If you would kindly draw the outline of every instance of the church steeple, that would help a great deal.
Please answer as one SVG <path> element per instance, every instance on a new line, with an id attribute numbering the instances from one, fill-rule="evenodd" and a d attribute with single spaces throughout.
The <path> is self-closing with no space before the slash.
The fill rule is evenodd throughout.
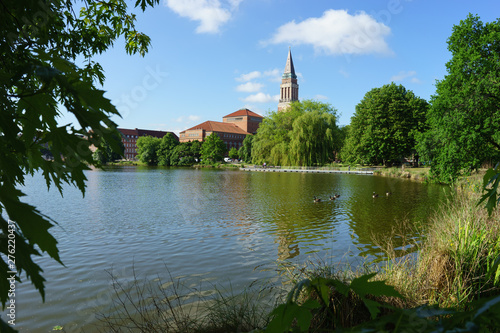
<path id="1" fill-rule="evenodd" d="M 290 47 L 284 72 L 282 76 L 282 82 L 280 86 L 280 98 L 278 106 L 278 111 L 283 111 L 289 106 L 290 102 L 294 101 L 298 101 L 298 91 L 297 76 L 295 73 L 291 52 Z"/>

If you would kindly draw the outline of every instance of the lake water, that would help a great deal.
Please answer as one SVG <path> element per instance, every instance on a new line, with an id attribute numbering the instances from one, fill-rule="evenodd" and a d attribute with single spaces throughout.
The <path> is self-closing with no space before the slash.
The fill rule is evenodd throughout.
<path id="1" fill-rule="evenodd" d="M 45 303 L 29 283 L 18 284 L 16 328 L 23 332 L 48 332 L 56 325 L 62 325 L 67 332 L 95 332 L 96 310 L 105 311 L 114 302 L 109 270 L 120 278 L 130 279 L 134 271 L 140 278 L 169 280 L 169 275 L 199 285 L 228 287 L 237 292 L 255 281 L 276 278 L 275 266 L 280 262 L 302 263 L 311 259 L 320 259 L 327 262 L 360 262 L 383 257 L 372 239 L 387 237 L 398 222 L 407 221 L 413 225 L 424 225 L 432 212 L 445 197 L 444 187 L 405 180 L 367 175 L 244 172 L 239 170 L 150 168 L 146 167 L 118 167 L 105 170 L 87 171 L 87 191 L 84 199 L 76 188 L 66 187 L 62 198 L 54 188 L 48 192 L 41 177 L 28 178 L 24 191 L 28 196 L 24 199 L 60 223 L 50 230 L 59 242 L 60 255 L 65 267 L 45 257 L 36 260 L 44 270 L 43 276 L 47 279 Z M 341 195 L 336 201 L 329 201 L 328 197 L 337 193 Z M 322 198 L 323 202 L 314 204 L 313 195 Z M 378 199 L 371 198 L 374 191 L 382 194 Z M 386 198 L 385 191 L 390 191 L 394 194 Z M 403 246 L 400 240 L 396 239 L 396 246 Z M 409 234 L 418 239 L 418 234 Z"/>

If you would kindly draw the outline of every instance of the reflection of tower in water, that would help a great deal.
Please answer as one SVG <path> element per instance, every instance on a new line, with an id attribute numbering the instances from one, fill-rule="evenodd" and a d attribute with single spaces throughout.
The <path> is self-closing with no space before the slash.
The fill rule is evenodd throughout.
<path id="1" fill-rule="evenodd" d="M 279 235 L 277 235 L 277 239 L 274 241 L 278 243 L 278 261 L 282 261 L 296 257 L 300 254 L 300 249 L 298 243 L 295 239 L 296 237 L 290 231 L 283 228 Z"/>

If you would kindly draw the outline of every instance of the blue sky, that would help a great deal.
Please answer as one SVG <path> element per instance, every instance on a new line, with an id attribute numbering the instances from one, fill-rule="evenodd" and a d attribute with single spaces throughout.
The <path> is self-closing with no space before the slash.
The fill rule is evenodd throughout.
<path id="1" fill-rule="evenodd" d="M 112 118 L 120 127 L 165 130 L 179 132 L 207 120 L 222 121 L 223 116 L 244 107 L 263 115 L 277 108 L 280 79 L 285 66 L 289 46 L 291 49 L 299 85 L 299 99 L 314 99 L 329 103 L 339 111 L 339 125 L 347 125 L 355 111 L 355 107 L 369 90 L 393 82 L 402 85 L 427 101 L 435 91 L 435 80 L 444 78 L 445 64 L 450 58 L 446 42 L 452 31 L 452 27 L 467 17 L 468 13 L 478 14 L 483 22 L 495 21 L 500 15 L 500 2 L 496 0 L 475 1 L 385 0 L 344 1 L 340 0 L 163 0 L 161 4 L 143 13 L 137 12 L 137 27 L 152 38 L 152 47 L 145 57 L 126 55 L 121 40 L 108 52 L 96 58 L 105 69 L 106 79 L 104 89 L 122 114 L 122 118 Z M 63 117 L 61 123 L 70 122 L 70 118 Z"/>

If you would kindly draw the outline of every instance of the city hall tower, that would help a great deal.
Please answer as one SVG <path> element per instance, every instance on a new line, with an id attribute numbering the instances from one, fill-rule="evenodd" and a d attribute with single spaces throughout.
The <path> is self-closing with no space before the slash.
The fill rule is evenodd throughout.
<path id="1" fill-rule="evenodd" d="M 278 111 L 284 111 L 289 106 L 290 102 L 294 101 L 298 101 L 298 89 L 297 76 L 295 73 L 290 47 L 284 72 L 282 76 L 282 82 L 280 86 L 280 97 L 278 107 Z"/>

